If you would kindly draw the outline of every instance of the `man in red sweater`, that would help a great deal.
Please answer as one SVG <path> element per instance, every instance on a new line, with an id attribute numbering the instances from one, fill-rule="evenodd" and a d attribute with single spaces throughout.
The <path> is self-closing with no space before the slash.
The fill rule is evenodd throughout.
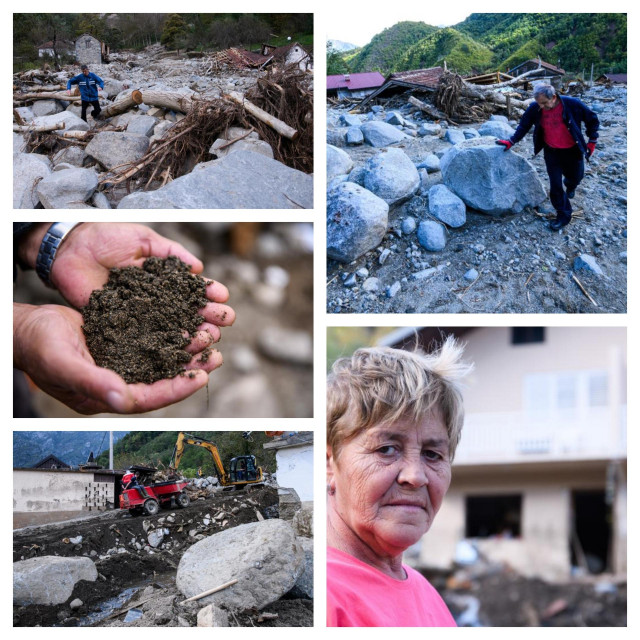
<path id="1" fill-rule="evenodd" d="M 557 213 L 556 219 L 550 223 L 551 229 L 558 230 L 567 225 L 571 219 L 572 209 L 570 200 L 575 196 L 575 190 L 584 177 L 584 156 L 588 160 L 594 151 L 598 137 L 599 122 L 595 113 L 579 100 L 570 97 L 558 96 L 553 86 L 546 84 L 537 84 L 534 89 L 533 95 L 535 100 L 524 113 L 514 135 L 508 140 L 498 140 L 497 144 L 503 145 L 506 152 L 525 135 L 534 125 L 534 154 L 544 149 L 545 162 L 550 182 L 550 199 Z M 588 142 L 584 139 L 581 128 L 581 123 L 585 124 Z"/>

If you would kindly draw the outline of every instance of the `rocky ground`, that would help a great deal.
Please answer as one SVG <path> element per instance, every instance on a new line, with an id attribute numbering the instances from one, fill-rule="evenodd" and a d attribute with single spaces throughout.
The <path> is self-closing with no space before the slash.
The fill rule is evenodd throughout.
<path id="1" fill-rule="evenodd" d="M 14 110 L 14 123 L 38 126 L 64 122 L 64 132 L 97 131 L 89 142 L 80 140 L 63 140 L 41 133 L 35 148 L 33 133 L 13 133 L 14 169 L 14 208 L 279 208 L 311 208 L 313 204 L 313 177 L 274 160 L 273 147 L 255 132 L 235 127 L 225 135 L 214 135 L 209 142 L 204 124 L 200 134 L 210 146 L 209 156 L 197 164 L 186 156 L 180 174 L 162 177 L 160 170 L 148 184 L 146 179 L 110 186 L 115 174 L 123 168 L 140 161 L 153 146 L 171 135 L 171 129 L 185 117 L 184 113 L 143 103 L 121 114 L 94 121 L 89 112 L 87 124 L 80 119 L 81 105 L 58 99 L 35 100 Z M 102 110 L 137 89 L 141 91 L 168 92 L 191 99 L 212 101 L 219 106 L 228 104 L 220 97 L 234 91 L 242 94 L 253 86 L 267 71 L 221 67 L 212 68 L 210 58 L 189 59 L 183 54 L 166 52 L 161 45 L 153 45 L 138 53 L 124 52 L 111 54 L 109 64 L 92 65 L 90 70 L 105 81 L 105 89 L 100 95 Z M 64 84 L 80 71 L 76 65 L 46 76 L 47 84 Z M 38 84 L 27 83 L 28 74 L 14 76 L 14 86 L 24 93 L 37 91 Z M 244 139 L 229 146 L 226 141 L 239 137 Z"/>
<path id="2" fill-rule="evenodd" d="M 404 139 L 384 148 L 400 148 L 419 169 L 419 188 L 389 207 L 387 231 L 366 252 L 348 263 L 329 259 L 327 269 L 327 312 L 337 313 L 626 313 L 627 271 L 627 113 L 626 87 L 594 87 L 579 97 L 599 115 L 600 136 L 594 156 L 586 166 L 586 175 L 573 200 L 574 210 L 580 210 L 570 225 L 555 233 L 548 228 L 548 219 L 555 217 L 548 199 L 536 207 L 527 206 L 520 213 L 491 216 L 467 207 L 465 224 L 457 228 L 444 226 L 442 250 L 426 250 L 415 233 L 421 222 L 434 218 L 430 215 L 428 192 L 434 185 L 442 183 L 439 161 L 452 144 L 447 138 L 476 136 L 483 123 L 458 127 L 437 126 L 403 99 L 359 116 L 359 120 L 403 122 L 394 126 Z M 346 179 L 362 184 L 363 165 L 382 150 L 367 144 L 357 132 L 359 125 L 346 127 L 347 107 L 329 107 L 327 142 L 348 154 L 353 166 L 329 163 L 329 207 L 331 202 L 331 189 Z M 542 153 L 534 158 L 531 133 L 512 150 L 531 162 L 547 191 L 548 183 Z M 401 117 L 394 121 L 393 111 Z M 585 294 L 575 277 L 592 299 Z"/>
<path id="3" fill-rule="evenodd" d="M 202 260 L 205 266 L 204 275 L 224 283 L 230 290 L 230 304 L 236 312 L 236 321 L 232 327 L 222 329 L 222 340 L 216 346 L 224 358 L 223 366 L 211 374 L 209 386 L 177 404 L 143 415 L 157 417 L 307 418 L 313 414 L 313 341 L 312 336 L 313 310 L 313 242 L 312 225 L 305 223 L 266 223 L 240 229 L 225 223 L 188 223 L 167 222 L 150 225 L 159 233 L 181 243 Z M 33 304 L 62 303 L 57 292 L 45 288 L 33 272 L 19 272 L 13 300 Z M 34 407 L 44 417 L 80 417 L 76 413 L 39 390 L 34 390 L 32 395 Z M 232 238 L 247 230 L 247 255 L 240 255 L 231 251 Z"/>
<path id="4" fill-rule="evenodd" d="M 158 515 L 133 517 L 127 512 L 119 510 L 104 513 L 92 518 L 26 528 L 14 532 L 13 552 L 14 562 L 45 556 L 92 559 L 97 571 L 97 581 L 83 580 L 77 582 L 70 597 L 61 605 L 14 605 L 14 626 L 195 626 L 198 612 L 203 608 L 203 603 L 180 604 L 185 597 L 176 586 L 176 571 L 184 553 L 198 542 L 239 526 L 279 517 L 277 490 L 269 487 L 254 487 L 242 492 L 217 492 L 209 499 L 199 498 L 185 509 L 161 510 Z M 312 601 L 293 591 L 281 597 L 276 595 L 273 602 L 262 610 L 230 611 L 228 626 L 311 626 L 313 619 Z M 118 610 L 131 608 L 133 613 L 122 612 L 114 615 Z"/>

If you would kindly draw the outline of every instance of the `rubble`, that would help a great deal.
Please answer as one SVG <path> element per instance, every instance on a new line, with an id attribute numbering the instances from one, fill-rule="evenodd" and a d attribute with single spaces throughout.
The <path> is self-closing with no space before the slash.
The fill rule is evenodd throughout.
<path id="1" fill-rule="evenodd" d="M 370 102 L 353 115 L 354 103 L 332 104 L 327 109 L 327 136 L 354 164 L 348 175 L 338 175 L 328 182 L 327 253 L 327 312 L 332 313 L 523 313 L 626 312 L 626 261 L 627 107 L 626 86 L 587 86 L 579 98 L 599 112 L 600 138 L 573 201 L 575 214 L 571 224 L 554 234 L 547 225 L 555 216 L 547 196 L 548 180 L 542 152 L 534 157 L 531 133 L 508 153 L 495 144 L 496 137 L 481 136 L 481 132 L 506 133 L 513 130 L 531 94 L 512 87 L 510 102 L 492 95 L 485 101 L 486 87 L 444 86 L 439 108 L 406 92 L 370 107 Z M 366 167 L 382 150 L 368 142 L 355 146 L 339 141 L 347 113 L 351 126 L 370 127 L 373 122 L 396 130 L 395 138 L 388 138 L 387 149 L 406 154 L 420 174 L 420 183 L 413 196 L 388 206 L 386 228 L 366 224 L 366 217 L 358 215 L 358 231 L 351 234 L 344 221 L 352 217 L 340 197 L 341 190 L 354 191 L 353 183 L 365 186 Z M 447 228 L 435 228 L 434 187 L 443 185 L 466 203 L 466 222 L 456 227 L 456 217 L 443 221 Z M 583 267 L 583 261 L 573 262 L 583 254 L 592 256 L 606 277 Z M 363 286 L 365 279 L 342 278 L 365 268 L 378 286 Z M 391 125 L 386 121 L 390 113 L 401 115 L 402 124 Z M 353 208 L 363 196 L 362 191 L 348 199 Z M 458 162 L 467 155 L 479 155 L 458 168 Z M 471 280 L 464 276 L 473 269 L 478 275 Z M 388 249 L 387 259 L 381 264 L 378 257 Z M 433 243 L 427 229 L 440 236 Z M 434 120 L 434 108 L 442 115 Z M 420 281 L 429 277 L 429 287 Z M 434 93 L 427 99 L 437 101 Z"/>

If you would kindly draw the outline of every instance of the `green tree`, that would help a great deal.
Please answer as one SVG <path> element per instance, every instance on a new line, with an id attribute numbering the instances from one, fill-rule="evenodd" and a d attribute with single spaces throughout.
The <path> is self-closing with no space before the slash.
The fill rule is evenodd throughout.
<path id="1" fill-rule="evenodd" d="M 350 73 L 349 67 L 339 52 L 332 48 L 331 42 L 329 41 L 326 46 L 327 66 L 327 75 L 337 75 Z"/>
<path id="2" fill-rule="evenodd" d="M 170 14 L 165 23 L 161 38 L 161 43 L 169 49 L 177 49 L 179 50 L 185 41 L 188 31 L 188 25 L 180 14 Z"/>

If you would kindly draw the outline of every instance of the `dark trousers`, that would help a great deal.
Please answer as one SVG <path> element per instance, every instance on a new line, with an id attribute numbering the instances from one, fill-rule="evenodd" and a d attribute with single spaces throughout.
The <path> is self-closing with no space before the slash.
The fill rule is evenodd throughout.
<path id="1" fill-rule="evenodd" d="M 86 122 L 87 120 L 86 113 L 89 106 L 91 105 L 93 108 L 91 115 L 95 120 L 100 113 L 101 109 L 97 99 L 93 101 L 89 101 L 81 100 L 81 118 Z"/>
<path id="2" fill-rule="evenodd" d="M 545 146 L 544 151 L 544 157 L 550 182 L 550 198 L 552 206 L 556 209 L 558 219 L 562 221 L 570 221 L 572 210 L 571 204 L 563 186 L 563 176 L 567 192 L 574 191 L 584 177 L 584 159 L 578 145 L 568 149 L 553 148 Z"/>

